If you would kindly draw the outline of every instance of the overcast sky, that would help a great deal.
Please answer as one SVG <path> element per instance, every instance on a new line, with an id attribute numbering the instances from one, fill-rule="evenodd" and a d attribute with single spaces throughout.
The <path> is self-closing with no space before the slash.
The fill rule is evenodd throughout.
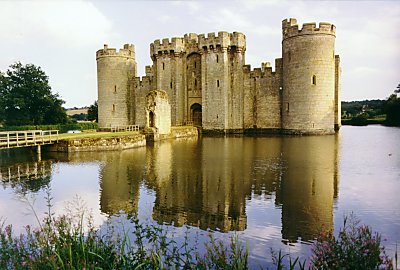
<path id="1" fill-rule="evenodd" d="M 180 37 L 187 33 L 204 33 L 224 31 L 245 33 L 247 42 L 246 62 L 253 67 L 260 67 L 262 61 L 274 63 L 275 58 L 281 57 L 281 20 L 288 18 L 297 18 L 299 24 L 324 21 L 335 24 L 337 28 L 336 53 L 341 56 L 342 70 L 342 100 L 384 99 L 389 96 L 400 82 L 400 1 L 294 1 L 288 2 L 278 1 L 178 1 L 88 1 L 76 0 L 70 1 L 8 1 L 0 0 L 0 71 L 4 72 L 10 64 L 20 60 L 23 64 L 31 63 L 40 66 L 49 77 L 53 92 L 57 92 L 66 102 L 65 107 L 78 107 L 92 104 L 97 98 L 96 65 L 95 52 L 106 44 L 112 47 L 121 48 L 124 43 L 133 43 L 136 47 L 136 58 L 139 76 L 143 76 L 145 64 L 150 66 L 149 45 L 153 40 L 176 36 Z"/>

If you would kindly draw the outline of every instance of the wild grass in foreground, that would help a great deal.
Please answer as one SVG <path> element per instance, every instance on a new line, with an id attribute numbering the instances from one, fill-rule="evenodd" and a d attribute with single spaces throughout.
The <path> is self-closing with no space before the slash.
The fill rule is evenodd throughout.
<path id="1" fill-rule="evenodd" d="M 64 215 L 56 218 L 51 215 L 46 216 L 39 228 L 33 229 L 29 226 L 24 227 L 26 231 L 15 238 L 11 225 L 0 224 L 0 269 L 247 269 L 247 259 L 248 253 L 246 248 L 240 244 L 237 237 L 232 237 L 228 246 L 217 240 L 210 233 L 209 240 L 205 246 L 205 251 L 201 255 L 196 245 L 189 245 L 189 240 L 187 234 L 183 243 L 176 242 L 169 232 L 160 225 L 152 225 L 141 223 L 137 218 L 131 218 L 134 230 L 120 232 L 111 225 L 107 229 L 105 233 L 93 226 L 91 219 L 85 221 L 82 213 L 77 220 L 77 216 Z"/>
<path id="2" fill-rule="evenodd" d="M 231 237 L 229 245 L 216 240 L 211 232 L 202 252 L 199 251 L 198 243 L 190 244 L 189 233 L 185 234 L 184 241 L 180 243 L 161 225 L 141 223 L 135 216 L 130 220 L 133 225 L 127 229 L 119 230 L 109 224 L 105 231 L 95 228 L 90 217 L 86 219 L 83 210 L 76 214 L 64 215 L 56 218 L 50 212 L 50 202 L 49 211 L 44 219 L 40 224 L 39 228 L 33 229 L 29 226 L 25 226 L 25 232 L 18 236 L 14 235 L 11 225 L 0 224 L 0 269 L 248 269 L 248 248 L 235 236 Z M 355 221 L 348 222 L 345 218 L 344 226 L 340 231 L 338 237 L 334 237 L 331 233 L 321 235 L 314 244 L 312 250 L 313 254 L 308 263 L 281 253 L 273 253 L 274 263 L 277 269 L 393 269 L 392 261 L 385 253 L 385 249 L 381 245 L 381 236 L 377 233 L 373 233 L 370 227 L 360 225 Z"/>

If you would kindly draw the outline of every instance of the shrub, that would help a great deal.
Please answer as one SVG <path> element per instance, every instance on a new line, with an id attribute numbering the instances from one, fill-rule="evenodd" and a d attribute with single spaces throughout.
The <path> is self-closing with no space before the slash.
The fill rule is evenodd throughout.
<path id="1" fill-rule="evenodd" d="M 368 124 L 368 119 L 369 115 L 366 113 L 362 113 L 352 118 L 349 122 L 350 125 L 361 126 L 369 125 Z"/>
<path id="2" fill-rule="evenodd" d="M 393 264 L 391 259 L 386 255 L 384 247 L 381 247 L 381 235 L 376 232 L 372 232 L 371 228 L 365 225 L 359 225 L 359 221 L 354 216 L 350 216 L 350 218 L 345 217 L 343 228 L 341 228 L 337 238 L 332 235 L 332 233 L 322 234 L 312 247 L 313 256 L 311 260 L 313 269 L 350 269 L 354 270 L 361 269 L 393 269 Z"/>
<path id="3" fill-rule="evenodd" d="M 59 130 L 60 133 L 64 133 L 68 131 L 69 130 L 81 130 L 96 129 L 98 128 L 98 124 L 93 122 L 71 122 L 69 123 L 64 124 L 48 125 L 35 125 L 13 126 L 7 126 L 0 129 L 0 130 L 9 131 L 34 130 Z"/>

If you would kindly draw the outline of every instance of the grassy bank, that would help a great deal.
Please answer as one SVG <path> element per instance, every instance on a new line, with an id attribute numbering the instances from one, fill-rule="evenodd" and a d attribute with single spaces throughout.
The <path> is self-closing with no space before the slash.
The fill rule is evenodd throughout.
<path id="1" fill-rule="evenodd" d="M 133 131 L 117 132 L 105 132 L 87 131 L 89 132 L 75 133 L 65 133 L 59 134 L 59 139 L 62 140 L 78 139 L 83 138 L 109 138 L 126 136 L 130 136 L 138 134 L 141 134 L 137 131 Z"/>
<path id="2" fill-rule="evenodd" d="M 342 119 L 341 121 L 342 125 L 346 125 L 363 126 L 375 124 L 378 124 L 385 125 L 386 121 L 386 119 L 384 118 L 374 118 L 368 119 L 356 118 L 353 118 L 349 119 Z"/>

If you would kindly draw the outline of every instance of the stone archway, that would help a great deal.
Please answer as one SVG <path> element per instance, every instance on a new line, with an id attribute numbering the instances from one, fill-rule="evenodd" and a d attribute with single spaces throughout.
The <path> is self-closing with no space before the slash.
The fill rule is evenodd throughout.
<path id="1" fill-rule="evenodd" d="M 155 126 L 154 119 L 154 114 L 151 110 L 149 113 L 149 127 L 153 127 Z"/>
<path id="2" fill-rule="evenodd" d="M 193 103 L 190 108 L 191 114 L 191 118 L 193 122 L 193 124 L 197 126 L 201 126 L 202 124 L 202 106 L 198 103 Z"/>

